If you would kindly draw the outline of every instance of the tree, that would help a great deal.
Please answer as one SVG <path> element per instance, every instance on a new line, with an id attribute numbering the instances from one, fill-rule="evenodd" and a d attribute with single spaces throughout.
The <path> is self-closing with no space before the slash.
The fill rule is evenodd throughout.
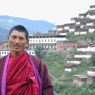
<path id="1" fill-rule="evenodd" d="M 36 45 L 35 53 L 38 57 L 43 58 L 45 52 L 44 51 L 44 47 L 40 45 L 38 45 L 37 47 Z"/>
<path id="2" fill-rule="evenodd" d="M 91 62 L 95 67 L 95 53 L 93 53 L 91 58 Z"/>

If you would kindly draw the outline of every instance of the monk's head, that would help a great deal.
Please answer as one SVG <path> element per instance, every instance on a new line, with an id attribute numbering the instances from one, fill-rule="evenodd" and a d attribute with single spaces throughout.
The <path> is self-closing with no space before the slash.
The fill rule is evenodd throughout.
<path id="1" fill-rule="evenodd" d="M 17 25 L 17 26 L 12 27 L 9 32 L 9 37 L 13 31 L 16 30 L 19 32 L 25 33 L 25 36 L 27 40 L 29 37 L 28 31 L 25 27 L 21 25 Z"/>
<path id="2" fill-rule="evenodd" d="M 8 39 L 9 49 L 10 47 L 11 52 L 15 54 L 15 53 L 19 54 L 23 52 L 26 47 L 27 49 L 29 40 L 29 35 L 27 30 L 24 26 L 20 25 L 18 25 L 13 27 L 12 27 L 9 32 Z"/>

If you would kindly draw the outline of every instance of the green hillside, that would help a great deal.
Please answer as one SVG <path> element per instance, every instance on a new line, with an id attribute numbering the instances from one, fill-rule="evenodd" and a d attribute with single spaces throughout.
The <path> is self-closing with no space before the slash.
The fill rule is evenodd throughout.
<path id="1" fill-rule="evenodd" d="M 79 41 L 83 40 L 88 41 L 95 41 L 95 33 L 88 33 L 84 35 L 75 35 L 74 32 L 70 32 L 67 34 L 67 38 L 71 41 Z"/>
<path id="2" fill-rule="evenodd" d="M 50 74 L 51 75 L 54 87 L 54 88 L 56 95 L 95 95 L 95 83 L 88 85 L 84 85 L 80 87 L 74 85 L 73 83 L 73 79 L 75 74 L 85 74 L 89 65 L 90 66 L 92 65 L 90 61 L 91 60 L 84 60 L 81 62 L 82 63 L 78 65 L 77 70 L 70 73 L 71 72 L 66 72 L 64 71 L 64 67 L 66 63 L 66 54 L 62 53 L 49 53 L 48 55 L 44 57 L 44 61 L 46 64 L 49 70 Z"/>

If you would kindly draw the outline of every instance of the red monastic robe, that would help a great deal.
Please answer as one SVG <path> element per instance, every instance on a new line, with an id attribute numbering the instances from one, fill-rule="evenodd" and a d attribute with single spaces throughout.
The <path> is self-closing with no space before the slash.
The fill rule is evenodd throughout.
<path id="1" fill-rule="evenodd" d="M 7 68 L 6 77 L 6 86 L 5 90 L 6 95 L 40 95 L 39 92 L 39 90 L 42 90 L 42 95 L 54 95 L 53 90 L 53 88 L 50 77 L 48 73 L 48 71 L 45 64 L 37 57 L 35 56 L 31 56 L 29 55 L 25 52 L 23 53 L 19 56 L 11 61 L 11 60 L 10 58 L 10 63 Z M 3 57 L 0 61 L 0 95 L 2 95 L 2 86 L 4 89 L 5 85 L 4 88 L 1 83 L 2 83 L 3 80 L 2 79 L 3 74 L 6 61 L 6 60 L 7 55 L 6 57 Z M 42 81 L 42 89 L 39 88 L 39 83 L 37 79 L 35 77 L 35 73 L 33 69 L 33 65 L 30 64 L 30 62 L 29 58 L 31 59 L 37 70 L 39 74 Z"/>
<path id="2" fill-rule="evenodd" d="M 6 95 L 38 95 L 38 90 L 39 88 L 37 80 L 36 81 L 35 76 L 34 74 L 32 65 L 31 65 L 28 56 L 27 58 L 27 54 L 28 53 L 24 52 L 19 56 L 17 56 L 17 57 L 13 59 L 14 58 L 10 57 L 9 63 L 7 71 L 7 78 L 6 85 L 7 83 L 6 88 Z"/>

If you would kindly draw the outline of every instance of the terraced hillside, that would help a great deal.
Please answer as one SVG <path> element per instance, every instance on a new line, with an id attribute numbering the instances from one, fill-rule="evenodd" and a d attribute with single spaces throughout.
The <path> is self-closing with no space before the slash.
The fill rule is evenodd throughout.
<path id="1" fill-rule="evenodd" d="M 44 57 L 44 61 L 46 64 L 48 68 L 53 81 L 53 83 L 56 95 L 94 95 L 95 93 L 95 83 L 87 85 L 82 85 L 84 86 L 79 87 L 73 84 L 73 79 L 75 74 L 82 74 L 80 73 L 85 74 L 86 72 L 88 67 L 92 65 L 90 61 L 91 60 L 84 60 L 80 63 L 82 64 L 79 64 L 76 71 L 69 72 L 65 72 L 64 69 L 66 62 L 66 56 L 69 56 L 63 53 L 49 53 L 48 55 Z"/>

